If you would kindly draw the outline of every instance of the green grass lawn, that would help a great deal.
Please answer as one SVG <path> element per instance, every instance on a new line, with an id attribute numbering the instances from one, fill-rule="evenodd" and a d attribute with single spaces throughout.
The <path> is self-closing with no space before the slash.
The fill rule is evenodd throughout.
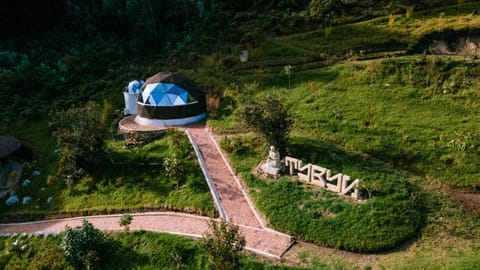
<path id="1" fill-rule="evenodd" d="M 361 203 L 337 196 L 320 188 L 310 186 L 291 179 L 282 178 L 278 180 L 261 180 L 252 175 L 251 170 L 263 157 L 266 147 L 258 147 L 264 143 L 251 135 L 235 139 L 238 146 L 229 154 L 237 171 L 242 174 L 258 207 L 266 216 L 270 224 L 276 229 L 292 234 L 297 238 L 323 245 L 349 250 L 364 252 L 373 252 L 392 248 L 417 235 L 424 218 L 424 206 L 418 188 L 410 183 L 405 178 L 377 163 L 364 157 L 341 150 L 332 145 L 302 137 L 291 138 L 290 149 L 292 156 L 318 165 L 362 179 L 364 185 L 371 184 L 371 198 L 364 194 L 368 200 Z M 222 147 L 227 148 L 231 140 L 227 139 L 222 142 Z"/>
<path id="2" fill-rule="evenodd" d="M 46 184 L 47 175 L 53 172 L 55 167 L 50 164 L 46 164 L 40 153 L 50 157 L 51 162 L 56 162 L 56 156 L 52 154 L 54 145 L 39 145 L 34 143 L 30 144 L 29 137 L 23 137 L 22 133 L 18 133 L 19 137 L 29 146 L 33 149 L 36 159 L 35 168 L 26 171 L 21 180 L 28 178 L 32 181 L 32 186 L 23 187 L 21 181 L 14 189 L 20 198 L 20 203 L 9 207 L 2 203 L 0 208 L 3 213 L 37 213 L 51 214 L 60 213 L 85 213 L 131 211 L 144 208 L 151 209 L 164 209 L 181 210 L 209 216 L 215 216 L 215 209 L 206 183 L 195 156 L 186 136 L 177 134 L 175 143 L 169 135 L 140 147 L 124 149 L 124 141 L 107 140 L 110 161 L 104 169 L 96 175 L 79 179 L 72 187 L 68 187 L 64 181 L 58 181 L 50 185 Z M 167 178 L 163 166 L 163 159 L 172 157 L 175 153 L 182 153 L 186 171 L 184 175 L 177 185 L 177 181 Z M 28 205 L 23 205 L 21 199 L 26 196 L 32 197 L 32 202 Z M 35 176 L 31 174 L 32 170 L 40 170 L 41 176 Z M 51 204 L 46 203 L 49 197 L 53 198 Z M 40 135 L 44 131 L 40 129 L 35 131 Z"/>
<path id="3" fill-rule="evenodd" d="M 279 93 L 294 115 L 295 121 L 291 135 L 303 137 L 315 143 L 321 141 L 335 145 L 340 149 L 377 159 L 399 170 L 406 170 L 414 174 L 459 186 L 479 187 L 480 168 L 477 161 L 480 156 L 480 132 L 476 125 L 480 121 L 478 113 L 479 82 L 476 76 L 480 66 L 475 62 L 432 56 L 413 56 L 384 60 L 348 62 L 324 68 L 294 72 L 292 76 L 293 88 L 287 89 L 287 76 L 276 73 L 260 76 L 251 75 L 242 77 L 241 82 L 262 81 L 264 87 L 257 90 L 255 98 L 260 98 L 264 94 L 270 92 Z M 215 119 L 209 121 L 213 128 L 220 131 L 234 129 L 241 130 L 241 126 L 233 114 Z M 235 99 L 235 93 L 228 100 Z"/>
<path id="4" fill-rule="evenodd" d="M 373 197 L 365 203 L 351 203 L 323 191 L 284 179 L 277 181 L 262 181 L 252 176 L 250 171 L 268 152 L 266 145 L 258 147 L 264 143 L 249 135 L 224 139 L 222 146 L 229 152 L 237 170 L 242 173 L 259 208 L 274 228 L 293 234 L 298 238 L 328 246 L 358 251 L 368 252 L 392 248 L 418 235 L 424 225 L 429 202 L 425 202 L 423 192 L 409 179 L 422 179 L 426 182 L 439 181 L 456 186 L 479 187 L 479 130 L 476 126 L 479 120 L 477 115 L 479 90 L 477 77 L 478 63 L 463 59 L 432 56 L 409 56 L 389 59 L 342 63 L 328 67 L 297 72 L 292 75 L 293 87 L 288 89 L 287 78 L 279 72 L 262 75 L 248 75 L 241 78 L 239 83 L 261 82 L 253 98 L 260 98 L 267 93 L 274 92 L 282 96 L 285 103 L 292 110 L 295 120 L 287 150 L 288 155 L 361 179 L 366 187 L 374 188 Z M 239 92 L 231 91 L 231 95 L 226 99 L 233 113 L 209 121 L 216 130 L 242 130 L 241 124 L 235 117 Z M 364 195 L 369 191 L 363 188 Z"/>

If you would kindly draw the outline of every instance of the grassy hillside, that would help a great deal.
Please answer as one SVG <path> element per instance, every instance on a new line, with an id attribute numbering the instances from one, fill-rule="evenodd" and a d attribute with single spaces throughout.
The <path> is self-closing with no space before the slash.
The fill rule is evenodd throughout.
<path id="1" fill-rule="evenodd" d="M 224 108 L 231 112 L 238 104 L 237 95 L 254 82 L 259 83 L 255 87 L 259 97 L 266 92 L 279 92 L 295 114 L 295 127 L 293 133 L 307 135 L 310 139 L 327 141 L 347 150 L 368 155 L 388 163 L 401 170 L 405 169 L 415 174 L 459 186 L 480 187 L 478 179 L 478 129 L 476 125 L 479 92 L 478 63 L 473 55 L 445 56 L 407 54 L 425 35 L 446 30 L 477 29 L 480 24 L 480 16 L 473 12 L 480 7 L 479 3 L 469 3 L 461 9 L 450 7 L 414 13 L 408 18 L 404 14 L 396 15 L 394 22 L 389 25 L 388 17 L 378 18 L 363 22 L 333 27 L 325 34 L 326 29 L 269 39 L 252 52 L 253 61 L 258 60 L 264 63 L 238 73 L 236 86 L 227 88 Z M 291 79 L 293 86 L 288 90 L 288 76 L 283 73 L 283 66 L 269 65 L 282 58 L 291 59 L 303 56 L 326 60 L 316 64 L 308 63 L 293 65 Z M 235 117 L 221 112 L 210 120 L 210 124 L 219 130 L 238 129 Z"/>
<path id="2" fill-rule="evenodd" d="M 415 46 L 423 36 L 435 32 L 440 32 L 447 29 L 455 30 L 464 29 L 474 29 L 480 27 L 480 16 L 474 12 L 480 8 L 480 3 L 467 3 L 461 9 L 452 6 L 424 11 L 414 12 L 410 14 L 400 14 L 377 18 L 356 23 L 336 26 L 321 27 L 317 30 L 269 39 L 258 48 L 253 50 L 253 60 L 269 60 L 281 57 L 299 57 L 310 56 L 327 58 L 335 56 L 341 59 L 350 58 L 374 58 L 389 55 L 404 54 Z"/>
<path id="3" fill-rule="evenodd" d="M 123 103 L 121 92 L 128 81 L 149 76 L 161 70 L 185 72 L 207 89 L 224 93 L 219 112 L 209 114 L 208 125 L 217 131 L 245 131 L 237 116 L 242 94 L 253 93 L 252 98 L 259 98 L 268 93 L 277 93 L 294 114 L 294 124 L 287 150 L 289 154 L 357 177 L 371 185 L 372 198 L 363 204 L 351 202 L 317 189 L 283 179 L 276 182 L 257 179 L 249 172 L 265 155 L 268 146 L 252 135 L 227 137 L 222 143 L 239 172 L 243 175 L 259 208 L 275 228 L 294 234 L 298 238 L 330 247 L 366 252 L 386 251 L 385 257 L 378 257 L 378 264 L 388 269 L 428 268 L 432 269 L 465 267 L 477 264 L 479 231 L 479 221 L 468 217 L 455 202 L 443 197 L 435 187 L 446 184 L 479 192 L 480 184 L 480 131 L 477 127 L 480 89 L 478 56 L 472 53 L 464 55 L 432 55 L 431 42 L 446 32 L 471 33 L 480 30 L 480 2 L 476 1 L 451 6 L 409 11 L 404 5 L 388 16 L 383 10 L 385 2 L 381 1 L 373 12 L 364 16 L 369 20 L 360 21 L 341 15 L 330 22 L 297 10 L 271 10 L 266 17 L 261 9 L 235 14 L 229 33 L 210 36 L 222 23 L 213 16 L 202 18 L 197 13 L 191 21 L 197 27 L 173 33 L 171 42 L 160 48 L 158 42 L 144 50 L 142 44 L 158 34 L 153 31 L 136 39 L 119 39 L 103 34 L 108 28 L 69 40 L 64 46 L 51 47 L 40 39 L 37 46 L 24 45 L 16 51 L 15 42 L 0 44 L 0 132 L 17 136 L 31 148 L 42 174 L 34 190 L 46 186 L 47 175 L 54 172 L 59 158 L 53 153 L 56 145 L 48 126 L 48 111 L 63 110 L 73 105 L 80 106 L 88 100 L 109 101 L 115 110 L 121 110 Z M 134 173 L 145 168 L 131 167 L 122 171 L 113 166 L 93 184 L 85 180 L 69 192 L 63 184 L 49 188 L 47 193 L 38 195 L 42 202 L 50 195 L 57 196 L 50 210 L 67 210 L 106 209 L 115 201 L 121 208 L 176 204 L 179 208 L 193 206 L 211 214 L 213 208 L 204 185 L 200 185 L 198 170 L 192 170 L 185 187 L 178 190 L 155 168 L 136 178 Z M 123 150 L 120 143 L 109 141 L 110 150 L 120 163 L 163 159 L 173 147 L 169 141 L 157 142 L 138 150 Z M 131 34 L 139 34 L 159 18 L 144 16 L 146 21 L 136 21 Z M 250 62 L 239 64 L 238 55 L 242 49 L 249 49 Z M 183 8 L 176 10 L 186 17 L 196 9 L 192 7 L 184 12 Z M 18 207 L 33 212 L 40 210 L 33 205 Z M 286 75 L 283 68 L 292 64 L 291 75 Z M 109 136 L 114 134 L 117 122 L 112 122 Z M 105 18 L 115 17 L 114 13 L 104 13 Z M 3 212 L 17 211 L 3 206 Z M 443 252 L 453 256 L 434 256 Z M 362 186 L 363 196 L 369 192 Z M 341 21 L 356 21 L 346 25 Z M 100 26 L 99 21 L 89 27 Z"/>
<path id="4" fill-rule="evenodd" d="M 236 69 L 237 83 L 226 89 L 226 96 L 218 113 L 208 120 L 209 125 L 220 132 L 242 132 L 243 128 L 236 111 L 241 105 L 241 95 L 253 92 L 252 98 L 258 99 L 272 92 L 278 93 L 293 113 L 295 120 L 287 152 L 295 157 L 361 178 L 365 182 L 377 184 L 381 190 L 391 188 L 393 200 L 380 191 L 362 212 L 364 205 L 356 206 L 296 183 L 259 180 L 251 175 L 251 169 L 267 154 L 267 147 L 262 140 L 241 136 L 228 136 L 223 142 L 224 147 L 245 179 L 258 206 L 275 228 L 294 234 L 299 238 L 330 246 L 356 250 L 370 251 L 396 246 L 413 236 L 434 240 L 436 232 L 430 232 L 434 217 L 449 215 L 445 208 L 435 209 L 442 197 L 431 200 L 427 193 L 403 190 L 396 185 L 404 179 L 423 190 L 435 182 L 476 189 L 480 187 L 478 162 L 479 158 L 478 99 L 480 92 L 478 74 L 479 66 L 475 55 L 431 55 L 412 51 L 425 35 L 451 29 L 457 31 L 478 28 L 480 17 L 474 11 L 479 5 L 474 2 L 462 11 L 455 8 L 431 10 L 414 14 L 409 18 L 397 14 L 389 24 L 389 17 L 268 39 L 251 53 L 254 63 L 246 64 Z M 462 242 L 468 247 L 464 259 L 458 254 L 449 262 L 439 259 L 434 268 L 443 268 L 450 263 L 454 265 L 472 265 L 474 242 L 480 236 L 476 229 L 472 234 L 459 236 L 454 232 L 446 233 L 444 245 L 457 246 L 452 239 Z M 418 205 L 402 204 L 395 213 L 407 216 L 388 218 L 395 203 L 412 202 L 412 198 L 421 198 Z M 283 70 L 289 59 L 305 57 L 305 62 L 291 62 L 293 66 L 290 78 Z M 403 257 L 402 262 L 408 261 L 420 269 L 426 265 L 419 260 Z M 453 223 L 459 222 L 465 214 L 460 211 L 446 219 Z M 416 256 L 423 257 L 433 253 L 420 249 L 411 252 Z M 362 223 L 362 217 L 373 217 L 380 211 L 382 218 L 375 216 L 371 222 Z M 381 226 L 385 227 L 387 237 L 383 237 Z M 418 210 L 425 215 L 416 220 Z M 350 207 L 356 207 L 353 213 L 349 212 Z M 343 232 L 336 238 L 336 230 Z M 407 267 L 398 264 L 392 268 Z M 283 57 L 288 60 L 278 64 Z M 423 236 L 422 228 L 428 228 Z M 408 196 L 402 200 L 401 194 Z"/>

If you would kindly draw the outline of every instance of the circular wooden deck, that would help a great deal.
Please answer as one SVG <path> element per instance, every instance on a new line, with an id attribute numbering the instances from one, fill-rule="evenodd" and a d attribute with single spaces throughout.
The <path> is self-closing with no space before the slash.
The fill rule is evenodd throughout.
<path id="1" fill-rule="evenodd" d="M 138 132 L 159 131 L 166 130 L 167 128 L 168 127 L 160 126 L 150 126 L 137 124 L 134 120 L 135 120 L 136 115 L 131 115 L 123 118 L 119 123 L 119 133 Z"/>

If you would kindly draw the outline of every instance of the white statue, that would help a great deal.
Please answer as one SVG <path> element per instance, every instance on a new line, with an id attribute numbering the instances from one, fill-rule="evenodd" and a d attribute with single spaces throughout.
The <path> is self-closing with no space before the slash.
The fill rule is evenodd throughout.
<path id="1" fill-rule="evenodd" d="M 268 157 L 267 162 L 270 167 L 276 168 L 280 168 L 281 166 L 280 158 L 280 154 L 273 145 L 270 148 L 269 154 Z"/>
<path id="2" fill-rule="evenodd" d="M 273 145 L 272 147 L 271 145 L 267 160 L 263 165 L 262 163 L 261 170 L 265 173 L 275 176 L 275 177 L 280 175 L 280 172 L 282 168 L 281 158 L 280 154 Z"/>

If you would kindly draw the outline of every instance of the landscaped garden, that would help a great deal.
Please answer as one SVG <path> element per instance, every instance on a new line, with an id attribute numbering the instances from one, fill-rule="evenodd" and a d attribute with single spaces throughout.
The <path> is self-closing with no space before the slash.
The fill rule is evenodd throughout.
<path id="1" fill-rule="evenodd" d="M 285 262 L 310 268 L 466 269 L 478 266 L 480 232 L 478 199 L 460 203 L 453 199 L 459 194 L 479 196 L 480 180 L 479 79 L 480 68 L 477 49 L 480 21 L 478 1 L 183 1 L 86 1 L 72 0 L 35 13 L 42 18 L 37 35 L 28 27 L 11 23 L 25 11 L 19 8 L 10 14 L 3 11 L 7 25 L 0 30 L 9 42 L 0 41 L 0 133 L 15 136 L 31 151 L 32 160 L 26 157 L 19 183 L 8 191 L 0 204 L 0 217 L 7 222 L 82 215 L 157 210 L 173 210 L 213 217 L 217 215 L 206 183 L 188 140 L 183 134 L 172 131 L 143 138 L 137 135 L 115 136 L 123 105 L 122 91 L 128 81 L 144 78 L 159 71 L 182 71 L 220 99 L 219 108 L 212 108 L 206 125 L 221 138 L 221 145 L 246 187 L 256 206 L 274 229 L 290 234 L 301 242 L 284 255 Z M 263 115 L 251 110 L 273 96 L 290 112 L 291 128 L 289 138 L 281 148 L 281 153 L 360 179 L 360 197 L 358 201 L 300 181 L 297 177 L 284 175 L 278 179 L 259 177 L 254 170 L 266 156 L 270 145 L 255 128 L 247 127 L 245 113 L 255 116 Z M 166 268 L 203 269 L 210 266 L 207 257 L 195 241 L 180 237 L 146 232 L 108 234 L 109 242 L 104 262 L 106 269 L 131 268 L 149 269 Z M 6 269 L 31 269 L 62 257 L 60 236 L 44 237 L 13 236 L 0 238 L 0 266 Z M 257 262 L 251 257 L 241 257 L 245 269 L 278 268 Z M 248 49 L 249 63 L 240 63 L 238 53 Z M 69 267 L 63 259 L 58 259 L 59 270 Z M 316 244 L 309 249 L 303 241 Z M 353 255 L 336 249 L 361 253 Z M 70 29 L 60 27 L 68 22 Z"/>

